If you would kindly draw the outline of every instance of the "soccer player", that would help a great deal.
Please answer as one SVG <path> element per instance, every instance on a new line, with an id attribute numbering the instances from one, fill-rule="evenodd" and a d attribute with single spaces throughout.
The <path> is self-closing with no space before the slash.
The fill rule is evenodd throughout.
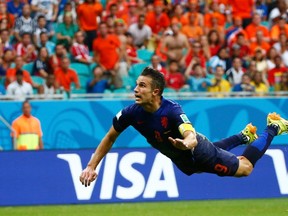
<path id="1" fill-rule="evenodd" d="M 274 136 L 288 132 L 288 121 L 282 118 L 277 113 L 270 113 L 267 117 L 267 126 L 263 133 L 258 137 L 256 133 L 256 129 L 253 125 L 249 124 L 240 133 L 214 143 L 210 142 L 206 137 L 196 132 L 192 125 L 179 104 L 173 101 L 165 99 L 162 94 L 165 84 L 164 76 L 156 70 L 146 67 L 137 80 L 134 91 L 135 97 L 135 103 L 121 110 L 113 119 L 113 125 L 104 137 L 95 151 L 95 153 L 80 176 L 80 180 L 84 186 L 89 186 L 91 182 L 95 180 L 97 176 L 95 170 L 101 160 L 108 152 L 117 138 L 127 127 L 131 125 L 144 136 L 151 145 L 172 160 L 175 165 L 183 172 L 188 175 L 195 173 L 202 172 L 214 173 L 220 176 L 236 176 L 234 177 L 248 176 L 252 171 L 255 164 L 263 155 L 273 140 Z M 229 150 L 244 143 L 249 144 L 241 156 L 237 156 L 229 152 Z"/>

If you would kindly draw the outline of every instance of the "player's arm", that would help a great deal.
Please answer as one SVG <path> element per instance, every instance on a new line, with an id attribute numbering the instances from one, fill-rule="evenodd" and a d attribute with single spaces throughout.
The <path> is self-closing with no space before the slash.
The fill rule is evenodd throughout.
<path id="1" fill-rule="evenodd" d="M 169 141 L 177 148 L 183 150 L 194 149 L 197 145 L 198 144 L 197 142 L 195 130 L 191 124 L 189 123 L 182 123 L 178 128 L 183 138 L 184 139 L 169 137 Z"/>
<path id="2" fill-rule="evenodd" d="M 94 154 L 88 163 L 87 167 L 83 170 L 80 176 L 80 180 L 85 187 L 89 186 L 91 182 L 92 182 L 97 178 L 97 174 L 95 171 L 96 168 L 104 156 L 108 153 L 112 146 L 115 141 L 119 135 L 120 133 L 115 130 L 113 125 L 102 140 L 99 145 L 96 149 Z"/>

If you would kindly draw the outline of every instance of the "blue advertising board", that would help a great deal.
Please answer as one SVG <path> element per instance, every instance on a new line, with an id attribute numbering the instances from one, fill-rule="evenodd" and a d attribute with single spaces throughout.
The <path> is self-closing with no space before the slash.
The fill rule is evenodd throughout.
<path id="1" fill-rule="evenodd" d="M 112 149 L 97 167 L 98 179 L 88 187 L 84 187 L 79 180 L 79 176 L 82 170 L 86 165 L 94 151 L 90 150 L 57 150 L 25 151 L 21 152 L 13 151 L 6 151 L 0 152 L 0 206 L 52 204 L 91 203 L 130 202 L 180 200 L 223 199 L 288 197 L 288 172 L 287 167 L 288 163 L 287 146 L 272 146 L 257 164 L 251 175 L 243 178 L 221 177 L 210 174 L 195 174 L 191 176 L 186 176 L 177 169 L 168 158 L 150 148 L 140 148 Z M 238 155 L 243 152 L 244 147 L 239 147 L 232 151 Z"/>
<path id="2" fill-rule="evenodd" d="M 110 101 L 100 100 L 68 100 L 66 101 L 31 101 L 33 115 L 37 117 L 41 121 L 43 134 L 44 149 L 70 149 L 93 148 L 97 145 L 110 127 L 112 123 L 112 118 L 124 107 L 135 102 L 132 100 L 114 100 Z M 190 100 L 177 100 L 182 106 L 188 117 L 193 124 L 196 130 L 206 135 L 212 142 L 228 136 L 239 131 L 244 128 L 247 123 L 251 122 L 258 127 L 259 131 L 263 130 L 266 124 L 266 117 L 268 112 L 276 112 L 288 118 L 288 101 L 286 97 L 278 98 L 229 98 L 223 99 L 215 98 L 207 99 L 194 98 Z M 119 138 L 113 147 L 149 147 L 144 138 L 132 128 L 130 126 Z M 21 102 L 4 101 L 0 101 L 0 115 L 11 124 L 13 120 L 21 114 Z M 12 144 L 9 130 L 0 121 L 0 149 L 9 150 L 12 148 Z M 284 137 L 279 137 L 272 143 L 284 145 L 288 143 Z"/>

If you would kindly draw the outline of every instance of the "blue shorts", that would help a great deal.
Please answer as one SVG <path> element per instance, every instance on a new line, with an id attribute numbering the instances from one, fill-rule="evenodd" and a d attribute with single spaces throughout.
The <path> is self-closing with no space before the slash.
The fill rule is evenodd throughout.
<path id="1" fill-rule="evenodd" d="M 214 173 L 220 176 L 234 176 L 239 166 L 239 161 L 237 157 L 233 154 L 216 146 L 204 136 L 201 134 L 197 133 L 197 138 L 198 144 L 195 148 L 193 152 L 194 163 L 193 165 L 194 169 L 198 170 L 198 172 L 203 172 Z"/>

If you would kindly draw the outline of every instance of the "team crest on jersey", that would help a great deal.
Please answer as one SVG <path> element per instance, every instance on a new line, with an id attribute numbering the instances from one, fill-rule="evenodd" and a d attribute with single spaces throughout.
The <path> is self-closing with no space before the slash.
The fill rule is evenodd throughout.
<path id="1" fill-rule="evenodd" d="M 185 115 L 187 114 L 181 114 L 180 116 L 183 122 L 186 123 L 190 123 L 190 122 L 187 116 Z"/>
<path id="2" fill-rule="evenodd" d="M 167 128 L 168 124 L 168 118 L 166 116 L 162 116 L 161 119 L 161 125 L 165 128 Z"/>

